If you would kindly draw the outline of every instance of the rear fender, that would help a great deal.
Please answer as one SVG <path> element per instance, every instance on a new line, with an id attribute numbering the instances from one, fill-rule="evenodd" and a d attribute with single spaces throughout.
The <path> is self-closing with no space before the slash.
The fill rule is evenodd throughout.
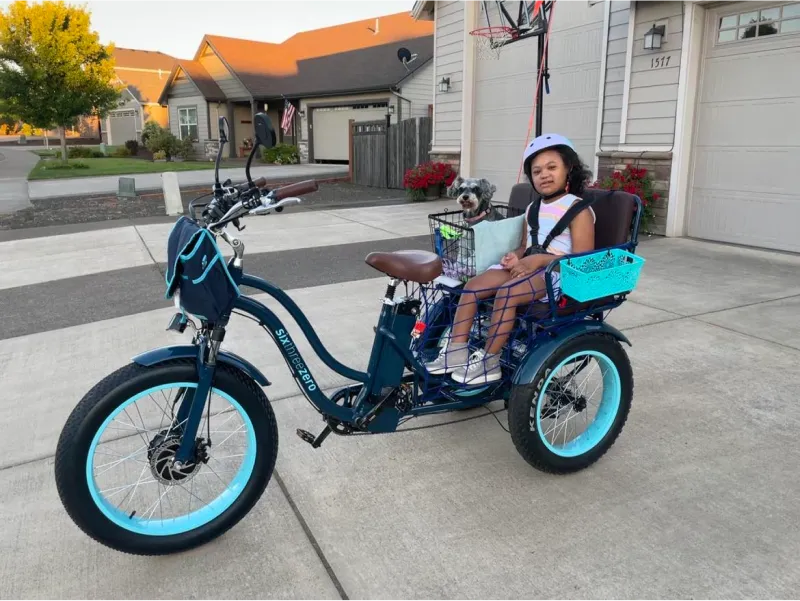
<path id="1" fill-rule="evenodd" d="M 169 361 L 177 359 L 196 359 L 198 355 L 198 347 L 194 345 L 178 345 L 153 349 L 133 357 L 132 361 L 142 366 L 151 367 Z M 240 370 L 252 378 L 261 386 L 270 386 L 271 384 L 261 371 L 246 359 L 228 351 L 218 351 L 217 361 Z"/>
<path id="2" fill-rule="evenodd" d="M 523 358 L 513 376 L 513 385 L 530 384 L 547 359 L 565 344 L 580 336 L 588 334 L 609 334 L 619 341 L 632 346 L 627 337 L 614 327 L 602 321 L 583 321 L 571 325 L 559 331 L 554 335 L 543 334 L 545 341 L 540 343 Z"/>

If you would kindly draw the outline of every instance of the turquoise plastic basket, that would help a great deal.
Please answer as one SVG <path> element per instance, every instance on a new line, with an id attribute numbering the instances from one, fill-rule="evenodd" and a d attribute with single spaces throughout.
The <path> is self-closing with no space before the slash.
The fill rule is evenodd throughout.
<path id="1" fill-rule="evenodd" d="M 630 292 L 636 287 L 645 260 L 641 257 L 620 249 L 609 249 L 579 257 L 575 257 L 560 262 L 562 293 L 580 302 L 585 302 L 615 294 Z"/>

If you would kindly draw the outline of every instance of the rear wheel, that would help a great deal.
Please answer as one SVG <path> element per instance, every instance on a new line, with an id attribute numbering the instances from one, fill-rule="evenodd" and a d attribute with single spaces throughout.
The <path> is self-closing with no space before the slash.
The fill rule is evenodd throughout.
<path id="1" fill-rule="evenodd" d="M 623 428 L 632 403 L 633 377 L 629 360 L 619 341 L 606 335 L 592 334 L 578 337 L 558 349 L 542 366 L 531 383 L 514 386 L 509 401 L 509 422 L 511 437 L 517 449 L 526 461 L 539 470 L 552 473 L 569 473 L 584 469 L 598 460 L 613 444 Z"/>
<path id="2" fill-rule="evenodd" d="M 62 503 L 73 521 L 87 534 L 106 546 L 128 553 L 154 555 L 173 553 L 199 546 L 223 534 L 245 516 L 263 494 L 274 468 L 279 442 L 274 414 L 261 388 L 242 372 L 222 364 L 217 366 L 214 384 L 196 436 L 194 460 L 177 469 L 172 461 L 183 437 L 176 416 L 182 397 L 190 398 L 198 382 L 193 362 L 175 361 L 152 367 L 130 364 L 107 377 L 86 394 L 68 419 L 58 442 L 55 466 L 56 483 Z"/>

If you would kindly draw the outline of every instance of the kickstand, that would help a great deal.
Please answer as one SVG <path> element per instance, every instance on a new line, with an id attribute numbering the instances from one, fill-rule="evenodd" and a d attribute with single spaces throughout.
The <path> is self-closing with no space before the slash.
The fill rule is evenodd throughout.
<path id="1" fill-rule="evenodd" d="M 332 431 L 329 425 L 315 438 L 314 435 L 307 431 L 301 429 L 297 429 L 296 434 L 303 440 L 308 443 L 314 448 L 319 448 L 323 442 Z"/>

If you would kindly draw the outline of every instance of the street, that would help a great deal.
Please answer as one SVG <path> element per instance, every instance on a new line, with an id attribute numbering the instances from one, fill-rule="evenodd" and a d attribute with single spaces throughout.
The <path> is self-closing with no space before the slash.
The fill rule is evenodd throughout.
<path id="1" fill-rule="evenodd" d="M 435 426 L 403 433 L 345 438 L 331 436 L 316 450 L 295 436 L 295 429 L 321 430 L 320 417 L 299 394 L 284 362 L 264 332 L 249 320 L 233 318 L 224 346 L 252 361 L 273 383 L 265 389 L 277 415 L 280 435 L 277 469 L 257 507 L 224 537 L 189 553 L 161 558 L 134 557 L 107 550 L 79 532 L 63 510 L 54 485 L 53 454 L 61 428 L 74 405 L 100 379 L 146 349 L 190 340 L 164 331 L 173 309 L 163 296 L 168 222 L 32 237 L 0 241 L 0 383 L 0 515 L 0 595 L 4 598 L 731 598 L 792 598 L 800 588 L 800 522 L 798 452 L 800 369 L 800 256 L 675 238 L 644 240 L 638 250 L 647 260 L 638 289 L 608 320 L 628 335 L 635 382 L 632 412 L 615 446 L 591 469 L 568 476 L 549 476 L 532 469 L 517 453 L 508 435 L 486 409 L 414 420 L 406 427 Z M 365 368 L 386 279 L 362 262 L 370 250 L 430 249 L 428 215 L 451 205 L 450 199 L 425 203 L 284 213 L 248 220 L 241 237 L 246 246 L 245 269 L 281 284 L 301 307 L 334 357 L 355 369 Z M 330 391 L 346 381 L 323 366 L 292 322 L 291 332 L 321 387 Z M 502 401 L 490 406 L 506 426 Z M 268 302 L 286 324 L 287 312 Z"/>

